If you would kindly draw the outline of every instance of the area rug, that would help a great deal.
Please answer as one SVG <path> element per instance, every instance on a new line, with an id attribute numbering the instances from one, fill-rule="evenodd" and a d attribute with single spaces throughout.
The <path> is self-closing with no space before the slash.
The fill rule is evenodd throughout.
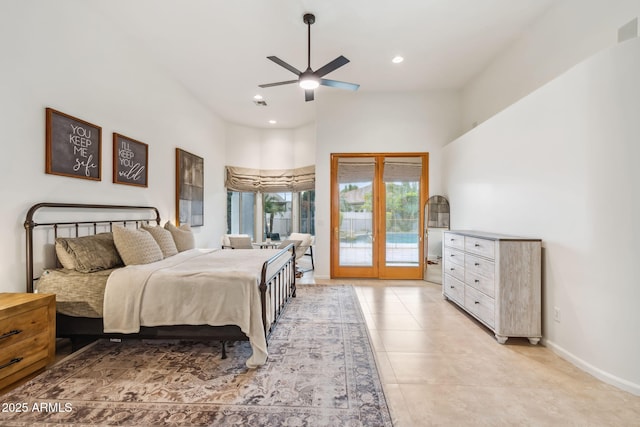
<path id="1" fill-rule="evenodd" d="M 33 380 L 0 397 L 0 426 L 93 426 L 98 425 L 145 426 L 391 426 L 392 422 L 381 384 L 366 326 L 353 288 L 349 286 L 298 286 L 297 296 L 287 308 L 269 341 L 269 356 L 267 364 L 255 370 L 246 369 L 245 362 L 252 350 L 247 342 L 238 342 L 228 348 L 228 358 L 222 361 L 218 342 L 125 340 L 120 343 L 101 340 L 68 357 Z"/>

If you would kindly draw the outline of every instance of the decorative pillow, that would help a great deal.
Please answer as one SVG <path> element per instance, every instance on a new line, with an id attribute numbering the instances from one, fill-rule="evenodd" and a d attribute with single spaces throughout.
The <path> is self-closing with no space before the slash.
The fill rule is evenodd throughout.
<path id="1" fill-rule="evenodd" d="M 63 268 L 73 270 L 76 268 L 75 260 L 71 254 L 67 251 L 61 242 L 55 241 L 55 249 L 58 261 L 59 261 Z"/>
<path id="2" fill-rule="evenodd" d="M 169 231 L 160 226 L 156 226 L 142 225 L 142 228 L 146 231 L 150 233 L 157 243 L 161 250 L 163 254 L 164 258 L 166 258 L 177 254 L 178 250 L 172 235 Z"/>
<path id="3" fill-rule="evenodd" d="M 168 230 L 172 235 L 176 246 L 178 251 L 181 252 L 191 249 L 195 249 L 195 238 L 190 228 L 189 224 L 182 224 L 179 228 L 170 222 L 165 222 L 164 228 Z"/>
<path id="4" fill-rule="evenodd" d="M 130 229 L 120 226 L 113 226 L 113 238 L 117 249 L 122 259 L 126 265 L 146 264 L 162 260 L 164 257 L 161 248 L 149 232 L 138 229 Z"/>
<path id="5" fill-rule="evenodd" d="M 57 238 L 56 243 L 60 245 L 67 253 L 74 262 L 70 262 L 63 254 L 61 262 L 67 263 L 62 267 L 73 266 L 79 272 L 86 273 L 109 269 L 122 265 L 122 260 L 118 253 L 114 244 L 114 238 L 112 233 L 98 233 L 100 234 L 79 237 L 75 238 Z"/>
<path id="6" fill-rule="evenodd" d="M 229 236 L 230 246 L 234 249 L 253 249 L 253 246 L 252 246 L 250 237 L 240 236 Z"/>

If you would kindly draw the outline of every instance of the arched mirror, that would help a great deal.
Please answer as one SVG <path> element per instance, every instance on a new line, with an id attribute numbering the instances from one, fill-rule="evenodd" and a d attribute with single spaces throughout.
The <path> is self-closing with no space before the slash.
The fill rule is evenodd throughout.
<path id="1" fill-rule="evenodd" d="M 424 244 L 425 261 L 424 265 L 425 271 L 423 280 L 435 283 L 442 284 L 442 241 L 443 231 L 448 230 L 450 222 L 450 209 L 448 200 L 442 196 L 436 195 L 429 198 L 425 207 L 425 222 L 426 226 Z"/>

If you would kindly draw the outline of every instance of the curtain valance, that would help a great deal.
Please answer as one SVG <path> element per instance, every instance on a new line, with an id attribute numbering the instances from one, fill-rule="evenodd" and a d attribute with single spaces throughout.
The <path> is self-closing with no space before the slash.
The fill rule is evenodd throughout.
<path id="1" fill-rule="evenodd" d="M 228 190 L 247 192 L 281 192 L 290 191 L 295 192 L 311 190 L 315 190 L 315 166 L 312 165 L 294 169 L 280 170 L 255 169 L 230 166 L 226 166 L 226 177 L 225 184 Z"/>

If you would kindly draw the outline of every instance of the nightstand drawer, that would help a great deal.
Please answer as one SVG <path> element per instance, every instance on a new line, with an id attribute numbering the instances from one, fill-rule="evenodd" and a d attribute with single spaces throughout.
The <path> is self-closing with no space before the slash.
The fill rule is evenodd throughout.
<path id="1" fill-rule="evenodd" d="M 0 346 L 4 347 L 26 339 L 43 331 L 48 327 L 48 309 L 45 305 L 29 311 L 24 312 L 12 317 L 3 320 L 0 332 Z"/>
<path id="2" fill-rule="evenodd" d="M 46 366 L 48 359 L 49 336 L 47 331 L 43 331 L 38 335 L 33 336 L 29 339 L 20 341 L 8 347 L 4 347 L 0 357 L 0 385 L 3 379 L 20 371 L 25 375 Z"/>

